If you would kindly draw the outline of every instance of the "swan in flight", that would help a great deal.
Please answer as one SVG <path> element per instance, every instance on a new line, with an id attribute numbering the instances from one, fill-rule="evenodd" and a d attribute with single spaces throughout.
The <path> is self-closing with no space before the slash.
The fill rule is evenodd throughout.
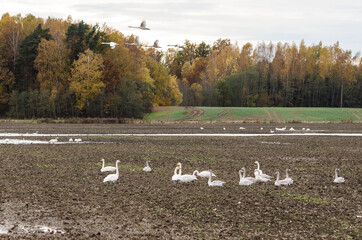
<path id="1" fill-rule="evenodd" d="M 146 161 L 146 165 L 143 169 L 144 172 L 151 172 L 152 170 L 149 165 L 149 161 Z"/>
<path id="2" fill-rule="evenodd" d="M 287 169 L 286 170 L 286 178 L 284 180 L 288 181 L 290 186 L 290 184 L 293 184 L 293 180 L 290 178 L 288 172 L 291 170 Z"/>
<path id="3" fill-rule="evenodd" d="M 160 40 L 156 40 L 152 46 L 145 46 L 147 47 L 160 48 L 162 48 L 158 45 L 159 41 Z"/>
<path id="4" fill-rule="evenodd" d="M 260 165 L 258 161 L 255 161 L 255 162 L 257 165 L 257 170 L 256 168 L 257 172 L 255 171 L 254 170 L 254 175 L 255 173 L 258 174 L 260 177 L 269 179 L 272 177 L 266 174 L 263 174 L 262 170 L 260 169 Z"/>
<path id="5" fill-rule="evenodd" d="M 244 186 L 248 186 L 253 184 L 253 181 L 251 181 L 245 178 L 245 171 L 244 173 L 243 170 L 239 170 L 239 176 L 240 178 L 239 185 Z M 243 173 L 243 174 L 242 176 L 242 171 Z"/>
<path id="6" fill-rule="evenodd" d="M 127 26 L 130 28 L 135 28 L 143 30 L 150 30 L 150 29 L 146 27 L 146 22 L 147 21 L 143 20 L 139 27 L 131 26 Z"/>
<path id="7" fill-rule="evenodd" d="M 285 179 L 283 180 L 279 180 L 279 172 L 274 173 L 277 175 L 276 181 L 275 182 L 275 186 L 288 185 L 290 185 L 290 182 L 289 181 Z"/>
<path id="8" fill-rule="evenodd" d="M 101 172 L 114 171 L 116 171 L 116 167 L 109 166 L 105 166 L 105 160 L 103 159 L 100 160 L 103 162 L 102 165 Z"/>
<path id="9" fill-rule="evenodd" d="M 210 172 L 208 171 L 203 171 L 199 172 L 198 170 L 195 170 L 194 173 L 197 176 L 204 178 L 208 178 L 210 174 Z M 213 177 L 217 177 L 216 176 L 213 172 L 212 175 Z"/>
<path id="10" fill-rule="evenodd" d="M 125 43 L 125 45 L 137 46 L 141 46 L 140 39 L 139 41 L 139 36 L 136 36 L 135 38 L 135 42 L 133 43 Z"/>
<path id="11" fill-rule="evenodd" d="M 225 183 L 224 181 L 216 180 L 212 181 L 212 172 L 211 170 L 209 171 L 210 173 L 209 175 L 208 186 L 220 186 L 220 187 L 224 185 Z"/>
<path id="12" fill-rule="evenodd" d="M 177 44 L 173 45 L 166 45 L 168 46 L 172 46 L 178 48 L 185 49 L 185 47 L 181 45 Z"/>
<path id="13" fill-rule="evenodd" d="M 114 42 L 103 42 L 100 44 L 103 44 L 110 45 L 111 49 L 113 49 L 117 46 L 119 46 L 119 44 Z"/>
<path id="14" fill-rule="evenodd" d="M 116 173 L 114 174 L 110 174 L 106 177 L 105 177 L 103 181 L 104 183 L 109 181 L 114 182 L 118 180 L 119 176 L 118 163 L 121 161 L 117 160 L 116 163 Z"/>
<path id="15" fill-rule="evenodd" d="M 345 179 L 343 177 L 339 177 L 338 174 L 339 169 L 337 167 L 335 170 L 335 176 L 334 183 L 341 183 L 345 182 Z"/>

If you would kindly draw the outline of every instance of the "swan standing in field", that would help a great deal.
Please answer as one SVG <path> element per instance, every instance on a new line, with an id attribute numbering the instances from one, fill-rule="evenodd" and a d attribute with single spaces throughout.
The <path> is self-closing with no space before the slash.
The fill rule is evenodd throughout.
<path id="1" fill-rule="evenodd" d="M 266 174 L 263 174 L 262 170 L 260 169 L 260 165 L 258 161 L 255 161 L 256 165 L 257 163 L 257 168 L 256 170 L 258 171 L 254 171 L 254 174 L 256 174 L 263 178 L 265 178 L 269 179 L 272 177 Z"/>
<path id="2" fill-rule="evenodd" d="M 276 131 L 270 130 L 270 133 L 274 133 Z"/>
<path id="3" fill-rule="evenodd" d="M 150 30 L 150 29 L 146 27 L 146 22 L 147 21 L 143 20 L 140 25 L 139 27 L 131 26 L 127 26 L 130 28 L 135 28 L 143 30 Z"/>
<path id="4" fill-rule="evenodd" d="M 117 160 L 116 163 L 116 172 L 115 174 L 111 174 L 104 178 L 103 182 L 105 183 L 106 182 L 111 181 L 109 182 L 114 182 L 118 180 L 119 176 L 118 163 L 121 161 Z"/>
<path id="5" fill-rule="evenodd" d="M 346 180 L 342 177 L 339 177 L 338 174 L 339 169 L 337 167 L 335 170 L 335 177 L 333 182 L 336 183 L 344 183 L 345 181 Z"/>
<path id="6" fill-rule="evenodd" d="M 70 137 L 69 142 L 73 142 L 73 139 L 71 138 Z"/>
<path id="7" fill-rule="evenodd" d="M 282 180 L 279 180 L 279 176 L 280 178 L 279 173 L 279 172 L 274 173 L 277 175 L 276 181 L 275 182 L 275 186 L 288 185 L 290 184 L 289 181 L 285 180 L 286 179 Z"/>
<path id="8" fill-rule="evenodd" d="M 208 178 L 210 174 L 210 172 L 208 171 L 204 171 L 200 172 L 197 170 L 195 170 L 194 173 L 197 176 L 204 178 Z M 212 175 L 213 177 L 217 177 L 216 176 L 213 172 Z"/>
<path id="9" fill-rule="evenodd" d="M 110 45 L 111 49 L 113 49 L 117 46 L 119 46 L 119 44 L 114 42 L 103 42 L 100 44 L 106 45 L 104 44 L 109 45 Z"/>
<path id="10" fill-rule="evenodd" d="M 209 171 L 210 173 L 209 175 L 208 186 L 220 186 L 220 187 L 224 185 L 225 183 L 224 181 L 216 180 L 212 181 L 212 172 L 211 170 Z"/>
<path id="11" fill-rule="evenodd" d="M 286 180 L 289 184 L 287 185 L 293 184 L 294 181 L 290 178 L 288 172 L 291 170 L 287 169 L 286 170 L 286 178 L 283 180 Z"/>
<path id="12" fill-rule="evenodd" d="M 248 186 L 253 184 L 253 182 L 245 178 L 245 171 L 244 173 L 243 170 L 239 170 L 239 175 L 240 179 L 239 181 L 239 185 L 246 186 Z M 243 173 L 243 174 L 242 176 L 242 171 Z"/>
<path id="13" fill-rule="evenodd" d="M 201 127 L 199 128 L 202 130 L 205 128 Z"/>
<path id="14" fill-rule="evenodd" d="M 149 165 L 149 161 L 146 161 L 146 165 L 143 169 L 144 172 L 151 172 L 152 170 Z"/>
<path id="15" fill-rule="evenodd" d="M 116 167 L 110 166 L 105 166 L 105 161 L 106 160 L 102 159 L 101 158 L 102 164 L 101 172 L 114 171 L 116 171 Z"/>
<path id="16" fill-rule="evenodd" d="M 286 130 L 286 126 L 282 128 L 276 128 L 276 130 L 281 131 L 285 131 Z"/>

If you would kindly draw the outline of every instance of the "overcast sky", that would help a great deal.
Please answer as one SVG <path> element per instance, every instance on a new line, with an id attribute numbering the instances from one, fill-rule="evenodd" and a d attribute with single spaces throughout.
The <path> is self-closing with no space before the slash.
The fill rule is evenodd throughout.
<path id="1" fill-rule="evenodd" d="M 87 24 L 104 23 L 120 31 L 126 35 L 134 34 L 140 36 L 140 41 L 152 43 L 159 38 L 159 44 L 164 47 L 168 44 L 181 44 L 187 39 L 197 43 L 204 41 L 211 44 L 219 38 L 228 38 L 240 46 L 248 42 L 255 44 L 262 41 L 285 42 L 294 42 L 298 45 L 303 38 L 307 45 L 318 44 L 321 40 L 324 45 L 331 45 L 338 41 L 343 49 L 352 50 L 354 54 L 362 50 L 362 0 L 246 0 L 159 0 L 136 0 L 132 1 L 114 0 L 63 0 L 59 1 L 39 0 L 0 0 L 0 15 L 8 12 L 12 15 L 20 13 L 24 16 L 29 13 L 42 18 L 52 17 L 65 19 L 70 14 L 74 20 L 84 20 Z M 145 31 L 128 28 L 129 25 L 137 26 L 145 19 L 151 31 Z"/>

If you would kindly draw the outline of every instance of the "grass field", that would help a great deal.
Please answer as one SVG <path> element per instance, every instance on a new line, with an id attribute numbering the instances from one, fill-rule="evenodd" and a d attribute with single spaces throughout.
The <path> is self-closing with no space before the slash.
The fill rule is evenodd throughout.
<path id="1" fill-rule="evenodd" d="M 319 123 L 326 123 L 330 122 L 334 123 L 345 122 L 362 122 L 362 109 L 358 108 L 293 108 L 271 107 L 250 108 L 234 107 L 183 107 L 156 107 L 153 112 L 145 116 L 145 120 L 168 121 L 201 121 L 224 122 L 273 122 L 288 123 L 292 122 Z"/>

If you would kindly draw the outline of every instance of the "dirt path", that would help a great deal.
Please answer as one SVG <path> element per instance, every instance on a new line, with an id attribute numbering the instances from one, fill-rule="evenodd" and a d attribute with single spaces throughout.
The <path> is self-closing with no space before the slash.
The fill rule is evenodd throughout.
<path id="1" fill-rule="evenodd" d="M 350 112 L 357 118 L 359 122 L 362 122 L 362 117 L 356 114 L 353 110 L 349 110 L 349 112 Z M 356 108 L 355 112 L 356 110 L 358 114 L 360 114 L 358 110 Z"/>
<path id="2" fill-rule="evenodd" d="M 274 116 L 274 118 L 273 119 L 278 122 L 283 122 L 283 119 L 272 109 L 270 109 L 270 110 Z"/>
<path id="3" fill-rule="evenodd" d="M 182 121 L 189 120 L 193 120 L 195 118 L 199 117 L 203 115 L 205 111 L 203 109 L 191 108 L 192 110 L 191 115 L 187 116 L 178 120 Z M 186 108 L 185 109 L 186 111 Z"/>
<path id="4" fill-rule="evenodd" d="M 226 117 L 230 115 L 233 111 L 233 109 L 226 109 L 222 111 L 217 115 L 206 120 L 214 120 Z"/>

